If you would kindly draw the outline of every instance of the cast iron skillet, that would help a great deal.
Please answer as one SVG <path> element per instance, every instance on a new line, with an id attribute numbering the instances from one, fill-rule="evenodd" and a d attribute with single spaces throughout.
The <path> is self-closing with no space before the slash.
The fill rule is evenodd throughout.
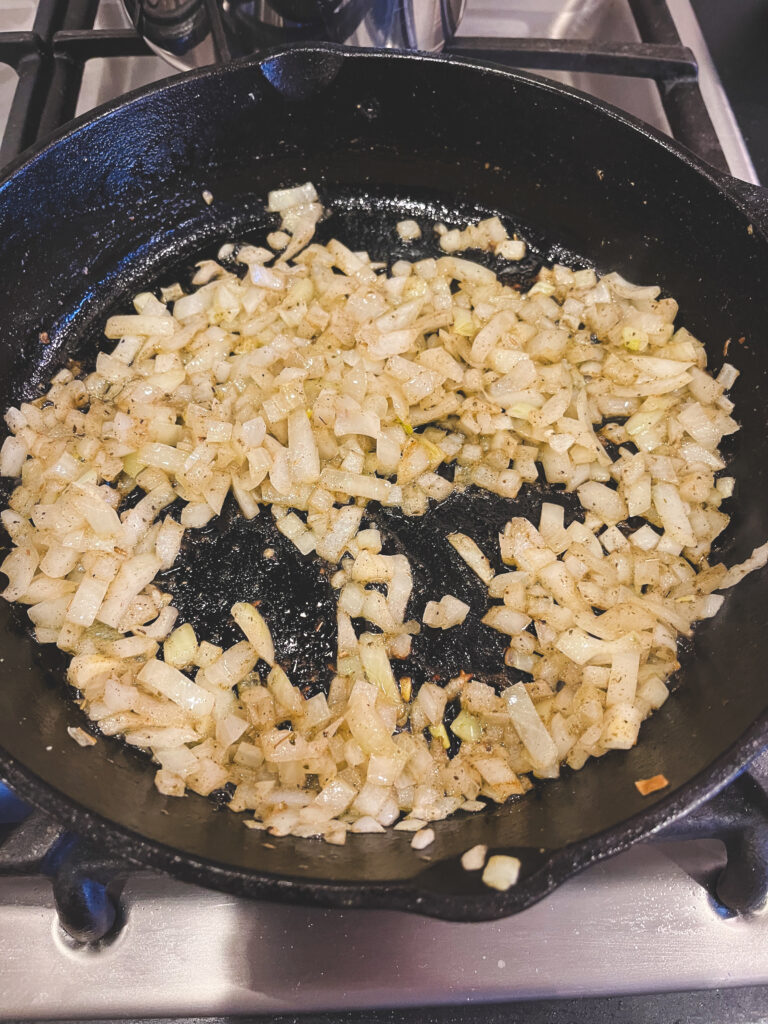
<path id="1" fill-rule="evenodd" d="M 743 373 L 734 391 L 742 430 L 733 442 L 731 470 L 738 482 L 731 526 L 718 554 L 737 562 L 768 537 L 768 490 L 764 404 L 768 389 L 768 357 L 764 345 L 768 280 L 768 219 L 764 194 L 715 172 L 646 126 L 584 96 L 536 78 L 456 60 L 315 46 L 291 49 L 174 79 L 80 120 L 13 170 L 0 189 L 2 404 L 35 394 L 70 356 L 93 357 L 104 317 L 142 286 L 184 275 L 193 258 L 229 239 L 262 238 L 268 189 L 312 179 L 334 212 L 322 230 L 378 257 L 434 250 L 430 230 L 418 251 L 398 244 L 392 228 L 403 215 L 461 223 L 468 215 L 496 210 L 531 243 L 531 255 L 522 266 L 497 268 L 524 284 L 544 260 L 617 269 L 632 280 L 660 283 L 681 302 L 680 321 L 706 341 L 715 371 L 730 337 L 729 358 Z M 679 676 L 679 690 L 647 725 L 637 749 L 606 756 L 503 807 L 438 823 L 434 845 L 417 854 L 404 833 L 350 837 L 345 847 L 256 833 L 204 798 L 166 799 L 156 792 L 148 759 L 109 738 L 83 750 L 67 738 L 67 725 L 88 723 L 66 696 L 61 662 L 29 639 L 24 615 L 2 603 L 3 660 L 0 669 L 0 772 L 20 795 L 129 860 L 162 868 L 182 878 L 249 896 L 325 905 L 399 908 L 451 919 L 478 920 L 508 915 L 539 899 L 571 874 L 657 830 L 710 797 L 768 742 L 768 692 L 763 681 L 766 650 L 762 611 L 768 600 L 768 573 L 756 573 L 728 596 L 718 617 L 700 628 Z M 190 544 L 177 571 L 166 578 L 182 612 L 210 639 L 235 639 L 226 614 L 232 600 L 260 597 L 275 629 L 279 658 L 308 692 L 326 681 L 333 642 L 327 581 L 312 558 L 304 560 L 272 530 L 268 513 L 248 526 L 227 511 L 218 525 Z M 442 541 L 448 526 L 469 531 L 489 553 L 498 550 L 492 535 L 514 510 L 535 514 L 543 494 L 533 489 L 513 504 L 471 493 L 410 522 L 372 510 L 392 549 L 407 549 L 418 571 L 412 614 L 420 614 L 427 596 L 450 591 L 471 601 L 473 613 L 458 633 L 420 639 L 408 669 L 418 682 L 470 666 L 490 676 L 500 665 L 500 640 L 479 623 L 484 595 Z M 520 883 L 504 895 L 489 890 L 458 864 L 461 853 L 480 842 L 521 856 Z M 662 771 L 671 780 L 669 789 L 643 800 L 632 782 Z M 267 544 L 278 551 L 274 562 L 260 558 Z"/>

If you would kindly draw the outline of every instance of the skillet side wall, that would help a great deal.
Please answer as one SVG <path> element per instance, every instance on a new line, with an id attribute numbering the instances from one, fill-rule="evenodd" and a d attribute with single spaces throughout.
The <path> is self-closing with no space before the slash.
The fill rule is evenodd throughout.
<path id="1" fill-rule="evenodd" d="M 733 392 L 742 429 L 733 445 L 737 495 L 723 556 L 737 562 L 768 537 L 764 400 L 768 390 L 763 336 L 768 285 L 768 251 L 765 240 L 715 182 L 637 129 L 581 100 L 527 79 L 470 66 L 378 55 L 294 52 L 264 65 L 241 65 L 180 80 L 79 127 L 27 164 L 0 189 L 0 231 L 5 288 L 0 296 L 1 350 L 6 369 L 0 387 L 1 406 L 34 394 L 119 298 L 150 282 L 164 268 L 219 240 L 262 226 L 264 196 L 271 187 L 308 180 L 353 194 L 364 209 L 367 194 L 413 200 L 499 209 L 530 228 L 546 254 L 573 253 L 642 283 L 658 282 L 681 303 L 680 321 L 707 342 L 712 367 L 720 368 L 724 341 L 732 337 L 729 358 L 743 373 Z M 538 848 L 554 850 L 602 832 L 670 797 L 672 790 L 643 801 L 632 782 L 663 770 L 677 790 L 727 752 L 768 707 L 764 682 L 766 577 L 757 573 L 729 595 L 717 619 L 701 628 L 677 693 L 644 729 L 641 744 L 628 754 L 610 755 L 489 816 L 440 823 L 429 870 L 401 835 L 358 837 L 344 849 L 285 838 L 271 851 L 232 814 L 213 814 L 209 803 L 195 796 L 174 802 L 156 793 L 146 761 L 111 740 L 83 751 L 65 735 L 81 717 L 40 667 L 38 655 L 3 601 L 0 610 L 4 662 L 0 666 L 0 746 L 46 784 L 100 817 L 187 855 L 234 869 L 328 881 L 375 882 L 410 879 L 427 870 L 437 891 L 477 884 L 433 864 L 480 842 L 532 851 L 527 865 L 547 870 Z M 296 63 L 308 83 L 305 96 L 285 96 L 295 88 Z M 215 195 L 212 207 L 200 200 L 204 187 Z M 53 344 L 40 346 L 38 332 L 49 331 Z"/>

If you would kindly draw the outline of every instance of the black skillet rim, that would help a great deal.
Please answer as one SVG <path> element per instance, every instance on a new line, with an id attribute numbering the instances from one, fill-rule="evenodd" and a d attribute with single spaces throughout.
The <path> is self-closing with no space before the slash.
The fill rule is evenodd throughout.
<path id="1" fill-rule="evenodd" d="M 518 912 L 538 901 L 582 869 L 622 851 L 641 839 L 646 839 L 707 801 L 736 777 L 768 743 L 768 711 L 725 752 L 706 769 L 649 808 L 604 831 L 547 853 L 543 865 L 506 893 L 452 894 L 432 891 L 416 876 L 404 882 L 325 882 L 246 871 L 181 852 L 155 840 L 148 839 L 93 812 L 47 784 L 0 747 L 0 776 L 24 799 L 127 865 L 156 867 L 183 880 L 248 897 L 324 907 L 402 910 L 454 921 L 495 920 Z M 134 91 L 77 118 L 48 139 L 24 153 L 5 169 L 0 192 L 18 171 L 85 126 L 138 99 L 175 86 L 178 82 L 219 76 L 230 67 L 257 67 L 294 50 L 320 54 L 335 53 L 344 59 L 371 58 L 419 61 L 423 63 L 449 62 L 570 97 L 571 101 L 596 109 L 662 147 L 719 189 L 741 212 L 752 214 L 747 199 L 738 192 L 739 181 L 709 166 L 682 145 L 638 119 L 587 94 L 534 75 L 475 60 L 438 54 L 406 53 L 323 44 L 298 44 L 269 50 L 258 58 L 251 56 L 224 65 L 193 70 Z M 768 230 L 754 225 L 766 242 Z"/>

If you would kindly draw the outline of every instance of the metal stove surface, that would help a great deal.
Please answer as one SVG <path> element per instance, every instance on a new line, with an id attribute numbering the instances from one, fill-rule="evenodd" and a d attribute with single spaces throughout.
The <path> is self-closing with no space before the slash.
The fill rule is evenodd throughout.
<path id="1" fill-rule="evenodd" d="M 47 881 L 37 878 L 4 879 L 0 885 L 0 1012 L 2 1019 L 222 1016 L 497 1002 L 536 998 L 677 991 L 768 984 L 768 914 L 727 919 L 699 883 L 722 865 L 719 843 L 703 841 L 638 847 L 571 880 L 549 898 L 511 919 L 483 924 L 452 924 L 386 911 L 328 911 L 252 902 L 188 886 L 148 872 L 135 875 L 124 890 L 125 925 L 115 939 L 95 948 L 74 946 L 58 926 Z"/>
<path id="2" fill-rule="evenodd" d="M 600 39 L 606 41 L 639 41 L 640 37 L 627 0 L 484 0 L 468 0 L 458 35 Z M 682 41 L 693 51 L 699 66 L 699 86 L 731 172 L 737 177 L 756 183 L 758 179 L 746 145 L 710 55 L 690 0 L 665 0 Z M 655 83 L 647 79 L 585 73 L 543 72 L 546 76 L 581 90 L 618 107 L 669 134 L 670 130 Z"/>
<path id="3" fill-rule="evenodd" d="M 150 872 L 137 872 L 122 891 L 124 925 L 115 937 L 96 947 L 75 946 L 57 923 L 49 880 L 40 877 L 0 878 L 0 1020 L 212 1016 L 439 1005 L 768 985 L 768 913 L 730 919 L 705 888 L 725 862 L 721 843 L 706 841 L 642 845 L 569 881 L 546 900 L 511 919 L 483 924 L 453 924 L 385 911 L 325 911 L 252 902 L 184 885 Z M 638 39 L 627 0 L 468 0 L 461 34 Z M 667 0 L 683 40 L 699 58 L 701 89 L 733 174 L 756 181 L 749 156 L 708 55 L 688 0 Z M 129 90 L 174 73 L 159 57 L 93 60 L 86 67 L 77 114 Z M 551 74 L 635 114 L 664 131 L 669 128 L 653 82 L 607 76 Z M 33 0 L 0 3 L 0 29 L 30 28 L 36 4 Z M 101 0 L 97 25 L 105 28 L 125 25 L 119 0 Z M 0 127 L 7 113 L 14 80 L 0 71 Z"/>

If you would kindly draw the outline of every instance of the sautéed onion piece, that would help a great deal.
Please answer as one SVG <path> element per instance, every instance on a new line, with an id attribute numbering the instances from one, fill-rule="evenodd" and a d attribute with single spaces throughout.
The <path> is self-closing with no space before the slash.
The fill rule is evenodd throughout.
<path id="1" fill-rule="evenodd" d="M 428 822 L 527 792 L 532 782 L 636 742 L 642 721 L 663 705 L 677 661 L 677 639 L 720 608 L 719 590 L 766 563 L 766 548 L 733 569 L 707 563 L 711 544 L 729 522 L 720 505 L 734 492 L 718 445 L 737 428 L 727 394 L 738 374 L 727 364 L 716 379 L 707 372 L 704 346 L 676 321 L 677 303 L 619 277 L 557 266 L 542 269 L 527 294 L 504 285 L 491 270 L 459 254 L 469 247 L 520 260 L 526 249 L 495 217 L 460 229 L 436 228 L 443 256 L 395 263 L 390 272 L 335 239 L 322 246 L 311 239 L 323 211 L 312 185 L 271 193 L 268 207 L 282 218 L 267 247 L 226 245 L 220 255 L 246 265 L 243 278 L 211 260 L 199 264 L 190 295 L 177 287 L 135 296 L 135 315 L 111 317 L 104 332 L 116 343 L 84 377 L 62 368 L 43 397 L 8 410 L 0 473 L 20 480 L 1 519 L 14 544 L 2 567 L 9 581 L 3 597 L 26 604 L 37 638 L 72 655 L 67 678 L 98 730 L 149 751 L 157 764 L 156 787 L 170 797 L 229 789 L 231 810 L 249 812 L 247 824 L 275 835 L 318 836 L 339 845 L 349 832 L 413 831 L 415 849 L 432 840 Z M 226 651 L 195 635 L 153 580 L 178 557 L 183 535 L 218 516 L 230 491 L 246 519 L 266 512 L 301 553 L 333 564 L 338 605 L 338 658 L 329 691 L 306 699 L 279 663 L 268 623 L 253 605 L 240 601 L 231 610 L 244 638 Z M 504 662 L 526 678 L 499 692 L 466 671 L 443 687 L 399 676 L 397 666 L 422 626 L 405 617 L 414 584 L 407 556 L 383 554 L 380 533 L 362 524 L 371 499 L 414 516 L 470 484 L 510 499 L 537 479 L 577 493 L 584 519 L 566 526 L 561 505 L 544 502 L 538 524 L 512 514 L 493 553 L 459 532 L 442 539 L 488 588 L 488 607 L 474 610 L 508 641 Z M 450 594 L 436 594 L 416 613 L 430 628 L 458 628 L 470 608 Z M 517 879 L 518 861 L 493 856 L 482 877 L 502 890 Z M 464 866 L 482 868 L 486 850 L 477 848 Z M 416 238 L 418 225 L 403 221 L 400 238 Z M 179 498 L 184 505 L 178 520 L 166 510 Z M 122 500 L 135 491 L 143 496 L 128 510 Z M 79 728 L 70 732 L 79 743 L 93 740 Z"/>

